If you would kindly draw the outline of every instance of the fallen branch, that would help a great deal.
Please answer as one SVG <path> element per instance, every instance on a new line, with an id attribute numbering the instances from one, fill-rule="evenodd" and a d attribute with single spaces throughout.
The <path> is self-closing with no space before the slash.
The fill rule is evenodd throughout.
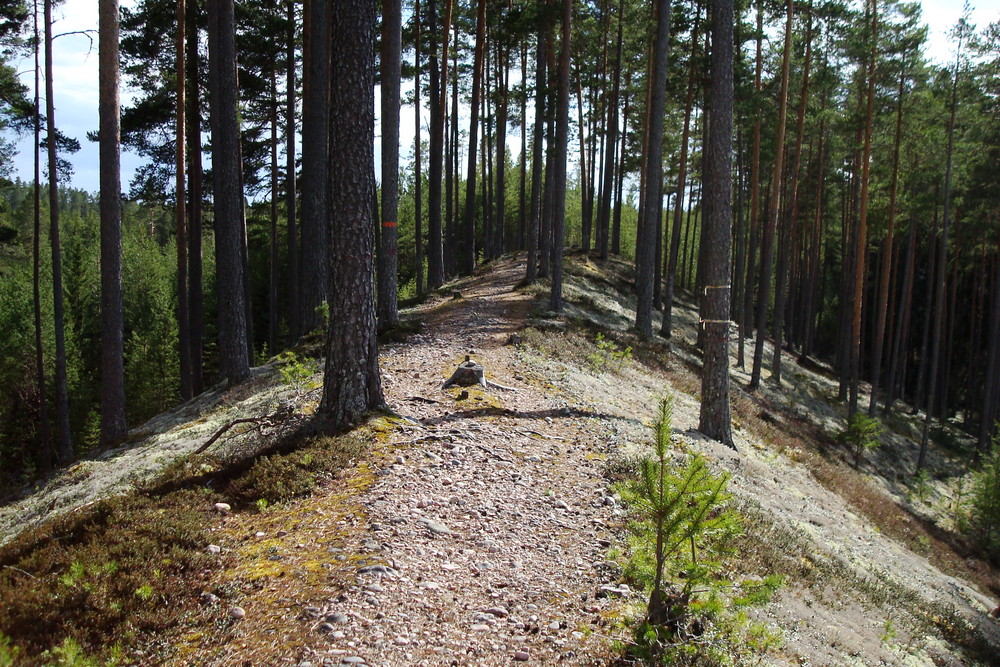
<path id="1" fill-rule="evenodd" d="M 38 578 L 22 569 L 14 566 L 6 565 L 5 564 L 4 568 L 13 570 L 25 575 L 35 580 L 39 579 Z"/>
<path id="2" fill-rule="evenodd" d="M 259 417 L 237 419 L 227 423 L 221 428 L 207 441 L 191 454 L 196 455 L 203 453 L 233 427 L 242 424 L 254 424 L 259 427 L 270 426 L 274 426 L 285 421 L 294 414 L 293 410 L 284 407 L 272 414 Z"/>

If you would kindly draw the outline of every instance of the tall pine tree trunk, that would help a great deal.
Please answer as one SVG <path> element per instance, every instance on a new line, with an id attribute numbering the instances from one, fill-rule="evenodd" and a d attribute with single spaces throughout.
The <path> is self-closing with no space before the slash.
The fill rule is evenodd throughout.
<path id="1" fill-rule="evenodd" d="M 701 318 L 704 328 L 704 364 L 702 378 L 699 430 L 710 437 L 734 448 L 731 430 L 729 390 L 729 353 L 730 257 L 732 212 L 731 207 L 733 83 L 733 31 L 734 13 L 732 0 L 715 0 L 710 6 L 712 32 L 711 75 L 708 100 L 710 119 L 706 149 L 706 205 L 703 241 L 708 247 L 704 257 L 703 275 L 706 283 L 701 303 Z"/>
<path id="2" fill-rule="evenodd" d="M 221 376 L 232 385 L 241 381 L 249 375 L 246 287 L 244 268 L 245 233 L 236 92 L 235 28 L 233 0 L 209 0 L 209 80 L 211 100 L 213 181 L 215 216 L 216 287 L 219 337 L 219 363 Z"/>
<path id="3" fill-rule="evenodd" d="M 383 331 L 396 327 L 398 323 L 397 292 L 398 202 L 400 90 L 402 48 L 401 43 L 402 10 L 400 0 L 382 0 L 381 81 L 381 219 L 381 243 L 379 257 L 377 314 L 377 327 Z"/>
<path id="4" fill-rule="evenodd" d="M 286 60 L 285 139 L 286 160 L 285 171 L 285 189 L 287 224 L 287 278 L 287 302 L 286 306 L 288 327 L 291 331 L 299 311 L 298 300 L 299 273 L 298 264 L 298 223 L 296 174 L 296 78 L 295 37 L 296 33 L 295 0 L 287 0 L 287 27 Z"/>
<path id="5" fill-rule="evenodd" d="M 553 240 L 551 273 L 552 277 L 552 286 L 549 305 L 552 311 L 561 313 L 562 307 L 563 253 L 565 242 L 565 213 L 568 152 L 569 116 L 569 79 L 571 46 L 570 34 L 572 15 L 572 0 L 562 0 L 561 45 L 558 65 L 555 128 L 553 191 Z"/>
<path id="6" fill-rule="evenodd" d="M 415 48 L 414 71 L 414 114 L 415 118 L 414 147 L 415 215 L 414 216 L 416 286 L 418 296 L 424 292 L 424 251 L 422 221 L 422 190 L 423 176 L 421 156 L 422 147 L 421 138 L 421 33 L 420 0 L 414 0 L 414 11 Z"/>
<path id="7" fill-rule="evenodd" d="M 476 40 L 474 57 L 469 138 L 469 151 L 467 169 L 465 211 L 463 224 L 462 273 L 466 275 L 472 275 L 476 265 L 475 228 L 475 189 L 476 185 L 477 149 L 480 99 L 482 94 L 482 83 L 484 72 L 485 40 L 485 12 L 486 0 L 477 0 Z"/>
<path id="8" fill-rule="evenodd" d="M 56 352 L 55 364 L 57 437 L 55 450 L 57 461 L 66 462 L 73 458 L 74 454 L 71 440 L 65 335 L 65 321 L 62 280 L 62 270 L 59 219 L 59 191 L 57 161 L 54 98 L 52 35 L 52 0 L 44 0 L 46 105 L 50 234 L 50 240 L 52 260 L 53 306 Z"/>
<path id="9" fill-rule="evenodd" d="M 768 309 L 770 304 L 771 276 L 773 260 L 775 234 L 779 209 L 781 186 L 783 170 L 790 59 L 793 18 L 793 6 L 790 0 L 787 6 L 786 22 L 782 60 L 781 91 L 779 96 L 775 162 L 773 171 L 767 223 L 762 244 L 760 275 L 758 286 L 757 325 L 753 365 L 748 389 L 752 391 L 759 387 L 761 376 Z"/>
<path id="10" fill-rule="evenodd" d="M 338 94 L 332 97 L 330 112 L 330 216 L 333 224 L 329 250 L 331 254 L 331 318 L 326 347 L 326 360 L 322 396 L 319 411 L 335 427 L 342 428 L 354 423 L 370 411 L 384 405 L 379 370 L 376 331 L 372 225 L 374 192 L 374 82 L 375 0 L 356 0 L 341 5 L 331 18 L 332 49 L 331 80 L 336 82 Z"/>
<path id="11" fill-rule="evenodd" d="M 38 413 L 40 441 L 36 459 L 41 471 L 47 471 L 52 467 L 53 455 L 49 420 L 42 331 L 41 276 L 41 165 L 40 143 L 41 133 L 40 79 L 41 75 L 40 60 L 41 43 L 39 38 L 38 19 L 38 2 L 35 0 L 33 8 L 33 32 L 34 42 L 32 46 L 34 65 L 33 151 L 33 245 L 32 249 L 33 279 L 33 303 L 36 389 L 38 394 Z"/>
<path id="12" fill-rule="evenodd" d="M 188 151 L 188 236 L 189 242 L 188 263 L 190 327 L 190 350 L 192 395 L 199 395 L 203 389 L 203 342 L 204 330 L 202 218 L 203 201 L 202 192 L 202 151 L 200 81 L 197 10 L 199 3 L 189 2 L 187 9 L 187 59 L 188 109 L 186 126 Z"/>
<path id="13" fill-rule="evenodd" d="M 546 42 L 545 35 L 548 28 L 540 17 L 536 40 L 535 105 L 532 149 L 531 210 L 528 223 L 526 282 L 533 283 L 537 279 L 538 269 L 538 245 L 543 192 L 542 170 L 545 118 L 545 102 Z"/>
<path id="14" fill-rule="evenodd" d="M 662 146 L 668 58 L 670 19 L 670 0 L 657 0 L 654 9 L 655 36 L 648 80 L 650 88 L 649 125 L 647 129 L 646 163 L 643 168 L 646 173 L 643 218 L 637 230 L 636 265 L 636 285 L 637 293 L 636 328 L 642 336 L 652 336 L 653 283 L 656 279 L 655 262 L 656 228 L 659 224 L 659 203 L 662 197 L 663 165 Z"/>
<path id="15" fill-rule="evenodd" d="M 331 8 L 325 0 L 306 0 L 305 11 L 303 83 L 302 158 L 302 204 L 301 241 L 299 257 L 298 295 L 299 307 L 291 331 L 294 339 L 310 332 L 322 323 L 319 310 L 327 300 L 330 281 L 329 234 L 328 167 L 329 139 L 330 67 L 329 61 Z"/>
<path id="16" fill-rule="evenodd" d="M 175 142 L 176 237 L 178 306 L 177 310 L 180 384 L 181 399 L 186 401 L 193 397 L 191 361 L 191 342 L 188 276 L 186 201 L 186 117 L 186 64 L 185 60 L 186 34 L 186 0 L 177 0 L 177 26 L 175 59 L 176 65 L 176 123 Z"/>

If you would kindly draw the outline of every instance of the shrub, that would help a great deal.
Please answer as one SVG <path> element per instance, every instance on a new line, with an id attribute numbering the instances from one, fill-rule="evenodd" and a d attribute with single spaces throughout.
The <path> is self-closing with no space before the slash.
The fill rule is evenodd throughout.
<path id="1" fill-rule="evenodd" d="M 629 345 L 623 349 L 614 341 L 606 338 L 602 333 L 598 333 L 595 343 L 597 349 L 586 358 L 593 370 L 600 372 L 608 369 L 620 372 L 626 362 L 632 358 L 632 349 Z"/>
<path id="2" fill-rule="evenodd" d="M 704 456 L 679 452 L 682 462 L 674 466 L 671 427 L 672 403 L 670 397 L 661 400 L 652 454 L 640 461 L 638 477 L 616 485 L 630 509 L 631 555 L 625 569 L 628 576 L 650 593 L 644 621 L 638 630 L 633 651 L 638 657 L 666 664 L 696 655 L 725 664 L 729 657 L 743 651 L 764 650 L 776 640 L 765 626 L 751 622 L 741 608 L 766 603 L 782 581 L 777 576 L 754 582 L 731 582 L 722 578 L 723 560 L 742 531 L 740 516 L 731 506 L 725 488 L 729 477 L 712 473 Z"/>
<path id="3" fill-rule="evenodd" d="M 836 436 L 837 440 L 847 445 L 854 458 L 854 467 L 857 468 L 864 452 L 878 448 L 881 444 L 880 437 L 883 431 L 883 427 L 878 420 L 857 412 L 849 421 L 847 427 Z"/>
<path id="4" fill-rule="evenodd" d="M 984 459 L 980 467 L 973 475 L 972 489 L 969 502 L 969 526 L 972 533 L 982 546 L 991 561 L 1000 565 L 1000 436 L 996 436 L 989 454 Z"/>

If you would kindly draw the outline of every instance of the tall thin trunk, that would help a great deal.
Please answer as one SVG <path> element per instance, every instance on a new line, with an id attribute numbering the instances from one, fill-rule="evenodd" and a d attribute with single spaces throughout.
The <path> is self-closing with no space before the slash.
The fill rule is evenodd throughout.
<path id="1" fill-rule="evenodd" d="M 298 236 L 296 170 L 296 76 L 295 37 L 296 31 L 295 0 L 287 0 L 287 30 L 286 58 L 285 141 L 286 160 L 285 171 L 285 190 L 287 225 L 287 298 L 287 322 L 290 331 L 299 311 L 298 300 L 299 271 L 298 266 Z"/>
<path id="2" fill-rule="evenodd" d="M 428 287 L 434 290 L 443 284 L 445 274 L 443 248 L 442 202 L 442 184 L 445 110 L 447 95 L 448 46 L 453 0 L 446 0 L 446 16 L 439 44 L 436 37 L 438 33 L 436 0 L 429 0 L 429 11 L 431 28 L 433 32 L 429 92 L 431 112 L 431 130 L 429 146 L 429 176 L 428 269 Z"/>
<path id="3" fill-rule="evenodd" d="M 494 257 L 498 257 L 505 252 L 506 183 L 507 153 L 506 145 L 508 116 L 509 90 L 509 72 L 508 51 L 505 46 L 499 45 L 497 51 L 498 84 L 496 92 L 499 98 L 496 120 L 496 160 L 495 181 L 496 185 L 495 198 L 495 210 L 493 250 Z"/>
<path id="4" fill-rule="evenodd" d="M 687 174 L 691 119 L 694 99 L 697 70 L 695 61 L 698 50 L 698 26 L 701 16 L 701 4 L 699 1 L 696 5 L 696 14 L 691 31 L 691 48 L 689 57 L 688 78 L 677 185 L 674 197 L 673 223 L 671 227 L 671 240 L 664 292 L 661 335 L 668 339 L 672 336 L 672 310 L 678 267 L 682 221 Z"/>
<path id="5" fill-rule="evenodd" d="M 55 450 L 56 458 L 61 463 L 69 461 L 74 455 L 70 431 L 66 349 L 65 344 L 65 320 L 63 296 L 59 217 L 59 192 L 57 163 L 53 74 L 52 31 L 52 0 L 44 0 L 44 27 L 46 95 L 46 110 L 50 224 L 50 240 L 52 260 L 53 306 L 56 352 L 55 364 L 57 437 Z"/>
<path id="6" fill-rule="evenodd" d="M 546 42 L 545 35 L 548 27 L 540 19 L 536 41 L 535 106 L 532 148 L 531 210 L 528 223 L 526 282 L 533 283 L 537 279 L 538 267 L 537 263 L 538 241 L 542 203 L 542 165 L 545 117 L 545 100 Z"/>
<path id="7" fill-rule="evenodd" d="M 579 141 L 580 187 L 581 197 L 581 248 L 585 254 L 589 252 L 591 245 L 592 223 L 592 215 L 588 193 L 589 187 L 587 167 L 587 150 L 586 127 L 584 117 L 584 108 L 581 82 L 577 80 L 577 106 Z"/>
<path id="8" fill-rule="evenodd" d="M 279 261 L 278 238 L 278 198 L 279 194 L 278 153 L 278 110 L 276 72 L 272 67 L 270 79 L 271 94 L 270 151 L 270 186 L 271 192 L 269 242 L 269 267 L 270 271 L 269 288 L 268 348 L 271 353 L 277 352 L 279 321 Z"/>
<path id="9" fill-rule="evenodd" d="M 612 254 L 620 255 L 621 251 L 621 229 L 623 190 L 625 171 L 625 156 L 627 149 L 627 127 L 630 108 L 629 103 L 629 96 L 625 94 L 620 130 L 621 140 L 616 162 L 616 174 L 610 250 Z"/>
<path id="10" fill-rule="evenodd" d="M 209 0 L 209 58 L 212 132 L 215 220 L 216 288 L 219 324 L 219 358 L 221 374 L 232 386 L 249 376 L 250 362 L 248 346 L 246 287 L 247 283 L 244 271 L 245 233 L 236 92 L 234 0 Z"/>
<path id="11" fill-rule="evenodd" d="M 474 57 L 469 140 L 469 153 L 468 157 L 464 222 L 464 246 L 462 250 L 462 272 L 466 275 L 472 275 L 476 265 L 475 228 L 475 203 L 477 135 L 478 131 L 480 98 L 482 94 L 482 82 L 484 71 L 485 39 L 485 16 L 486 0 L 477 0 L 476 40 Z"/>
<path id="12" fill-rule="evenodd" d="M 181 398 L 186 401 L 193 397 L 191 358 L 190 311 L 188 301 L 186 197 L 185 187 L 186 177 L 186 145 L 185 141 L 186 125 L 186 65 L 185 58 L 186 36 L 186 0 L 177 0 L 177 26 L 175 59 L 176 63 L 176 102 L 175 165 L 177 274 L 178 308 L 177 307 L 180 387 Z"/>
<path id="13" fill-rule="evenodd" d="M 46 471 L 52 467 L 53 455 L 46 392 L 46 381 L 44 365 L 44 352 L 42 336 L 42 326 L 40 273 L 41 265 L 41 161 L 40 148 L 41 128 L 40 95 L 40 45 L 38 23 L 38 2 L 35 0 L 33 7 L 33 21 L 34 97 L 33 120 L 33 166 L 34 170 L 33 191 L 33 294 L 35 362 L 40 438 L 37 460 L 41 470 Z"/>
<path id="14" fill-rule="evenodd" d="M 186 126 L 188 151 L 188 238 L 189 242 L 188 261 L 190 329 L 190 350 L 192 395 L 199 395 L 203 389 L 203 344 L 204 322 L 203 293 L 202 208 L 202 161 L 201 106 L 199 82 L 198 33 L 197 11 L 199 3 L 189 2 L 187 8 L 187 59 L 188 109 Z"/>
<path id="15" fill-rule="evenodd" d="M 798 199 L 805 120 L 809 91 L 813 31 L 812 6 L 811 1 L 806 9 L 807 15 L 806 45 L 797 117 L 795 143 L 794 147 L 795 157 L 791 173 L 790 191 L 786 210 L 784 234 L 788 239 L 786 245 L 794 247 L 799 223 L 798 218 Z M 781 358 L 784 334 L 786 298 L 789 290 L 788 267 L 792 259 L 786 251 L 779 257 L 776 281 L 773 335 L 774 341 L 772 364 L 772 380 L 780 384 L 781 376 Z"/>
<path id="16" fill-rule="evenodd" d="M 607 147 L 604 156 L 602 195 L 599 202 L 598 217 L 600 248 L 600 258 L 604 260 L 608 259 L 611 230 L 611 206 L 614 184 L 617 146 L 619 130 L 619 107 L 621 83 L 621 67 L 623 40 L 623 22 L 624 0 L 619 0 L 617 15 L 618 30 L 616 44 L 616 55 L 612 82 L 613 90 L 608 105 Z"/>
<path id="17" fill-rule="evenodd" d="M 902 307 L 897 310 L 897 321 L 893 338 L 893 344 L 890 362 L 886 399 L 883 408 L 883 415 L 892 412 L 894 400 L 898 396 L 897 387 L 901 383 L 899 379 L 901 375 L 899 371 L 903 364 L 904 344 L 909 338 L 909 334 L 912 306 L 912 295 L 915 267 L 916 229 L 915 223 L 911 218 L 907 241 L 907 250 L 903 273 L 903 282 L 901 293 L 903 300 Z"/>
<path id="18" fill-rule="evenodd" d="M 298 278 L 298 313 L 291 329 L 294 340 L 322 325 L 320 310 L 327 301 L 330 281 L 329 234 L 328 168 L 330 83 L 330 4 L 321 0 L 305 0 L 305 15 L 303 71 L 302 168 L 302 211 L 300 251 L 300 272 Z"/>
<path id="19" fill-rule="evenodd" d="M 992 287 L 993 294 L 989 330 L 989 342 L 987 354 L 985 386 L 983 394 L 977 446 L 978 451 L 984 454 L 988 451 L 991 441 L 996 431 L 996 421 L 1000 413 L 1000 257 L 995 254 Z"/>
<path id="20" fill-rule="evenodd" d="M 637 230 L 636 268 L 637 305 L 636 310 L 636 328 L 642 336 L 652 336 L 653 283 L 656 279 L 655 262 L 656 228 L 659 224 L 659 203 L 662 199 L 664 111 L 665 105 L 671 5 L 670 0 L 657 0 L 654 9 L 655 40 L 650 61 L 649 84 L 650 88 L 649 125 L 647 130 L 646 163 L 644 167 L 646 174 L 646 190 L 644 199 L 643 218 Z"/>
<path id="21" fill-rule="evenodd" d="M 733 22 L 734 12 L 732 0 L 715 0 L 710 8 L 712 29 L 711 74 L 708 101 L 710 120 L 706 150 L 706 210 L 703 240 L 708 249 L 704 258 L 703 276 L 705 280 L 704 294 L 701 301 L 701 318 L 704 328 L 704 363 L 702 379 L 699 431 L 735 449 L 732 438 L 729 387 L 729 308 L 731 298 L 730 275 L 732 164 L 733 64 Z"/>
<path id="22" fill-rule="evenodd" d="M 743 306 L 741 321 L 741 336 L 746 337 L 753 334 L 753 301 L 755 265 L 760 229 L 759 217 L 760 211 L 760 161 L 762 112 L 759 98 L 762 87 L 762 80 L 763 0 L 757 0 L 756 13 L 756 51 L 754 85 L 755 94 L 758 98 L 754 105 L 754 118 L 751 157 L 750 179 L 749 226 L 749 246 L 746 265 Z"/>
<path id="23" fill-rule="evenodd" d="M 397 284 L 399 144 L 401 60 L 402 9 L 400 0 L 382 0 L 381 81 L 381 239 L 378 268 L 377 326 L 379 330 L 387 330 L 398 326 Z"/>
<path id="24" fill-rule="evenodd" d="M 868 411 L 869 417 L 874 417 L 877 409 L 877 398 L 880 385 L 890 280 L 890 264 L 893 251 L 898 182 L 903 123 L 903 107 L 905 88 L 905 69 L 900 74 L 900 79 L 897 95 L 896 123 L 893 152 L 893 168 L 890 189 L 889 213 L 887 225 L 887 232 L 883 244 L 883 258 L 876 310 L 877 319 L 872 366 L 871 395 Z"/>
<path id="25" fill-rule="evenodd" d="M 420 0 L 414 0 L 415 51 L 414 70 L 414 112 L 415 120 L 414 147 L 415 215 L 414 221 L 416 253 L 416 280 L 417 294 L 421 295 L 425 292 L 424 283 L 424 252 L 422 222 L 422 187 L 423 175 L 421 157 L 421 100 L 420 96 L 421 82 L 421 33 Z"/>
<path id="26" fill-rule="evenodd" d="M 521 147 L 519 161 L 519 197 L 518 218 L 517 239 L 515 245 L 517 250 L 525 249 L 527 221 L 527 121 L 527 58 L 528 48 L 526 38 L 521 44 L 521 86 L 522 84 L 520 123 L 521 129 Z"/>
<path id="27" fill-rule="evenodd" d="M 871 43 L 867 77 L 868 85 L 865 119 L 864 144 L 861 161 L 861 185 L 858 230 L 856 237 L 856 244 L 854 268 L 854 288 L 853 313 L 851 329 L 850 378 L 848 415 L 849 419 L 856 414 L 858 405 L 862 328 L 862 314 L 866 273 L 867 245 L 867 221 L 869 205 L 871 148 L 873 129 L 875 84 L 877 47 L 878 10 L 877 3 L 873 0 L 872 5 Z"/>
<path id="28" fill-rule="evenodd" d="M 782 61 L 781 90 L 778 102 L 778 114 L 775 161 L 772 179 L 768 215 L 767 227 L 764 232 L 758 289 L 757 326 L 753 366 L 748 390 L 754 391 L 759 387 L 761 375 L 768 310 L 770 303 L 770 287 L 774 248 L 774 240 L 779 209 L 784 157 L 784 151 L 787 110 L 791 43 L 793 19 L 793 6 L 790 0 L 787 6 L 787 12 Z"/>
<path id="29" fill-rule="evenodd" d="M 561 47 L 558 64 L 555 129 L 554 162 L 555 166 L 553 196 L 552 264 L 551 268 L 552 284 L 549 306 L 553 312 L 562 312 L 563 252 L 565 241 L 565 216 L 569 123 L 569 82 L 571 43 L 570 36 L 573 0 L 562 0 Z"/>

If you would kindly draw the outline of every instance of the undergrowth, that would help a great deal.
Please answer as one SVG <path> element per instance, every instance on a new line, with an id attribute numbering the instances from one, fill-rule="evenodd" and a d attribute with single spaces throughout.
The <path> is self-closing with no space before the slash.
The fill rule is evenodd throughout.
<path id="1" fill-rule="evenodd" d="M 671 401 L 667 397 L 661 402 L 652 453 L 639 461 L 638 475 L 615 485 L 630 511 L 629 556 L 624 568 L 627 579 L 649 593 L 648 603 L 629 652 L 634 657 L 659 664 L 737 664 L 740 655 L 759 655 L 778 645 L 778 636 L 764 624 L 749 619 L 747 608 L 767 603 L 782 583 L 780 575 L 737 581 L 727 576 L 727 562 L 734 554 L 735 541 L 743 534 L 742 518 L 734 508 L 725 489 L 729 477 L 712 473 L 705 458 L 677 447 L 671 438 Z"/>
<path id="2" fill-rule="evenodd" d="M 309 493 L 325 478 L 330 478 L 365 450 L 361 438 L 350 434 L 337 437 L 300 433 L 275 444 L 268 453 L 222 468 L 206 456 L 181 459 L 140 488 L 56 518 L 20 535 L 0 551 L 0 665 L 89 665 L 158 663 L 169 655 L 171 647 L 150 642 L 150 638 L 185 624 L 199 605 L 199 596 L 211 583 L 213 573 L 223 566 L 219 556 L 208 553 L 209 529 L 219 522 L 212 505 L 223 500 L 238 510 L 256 508 Z"/>

